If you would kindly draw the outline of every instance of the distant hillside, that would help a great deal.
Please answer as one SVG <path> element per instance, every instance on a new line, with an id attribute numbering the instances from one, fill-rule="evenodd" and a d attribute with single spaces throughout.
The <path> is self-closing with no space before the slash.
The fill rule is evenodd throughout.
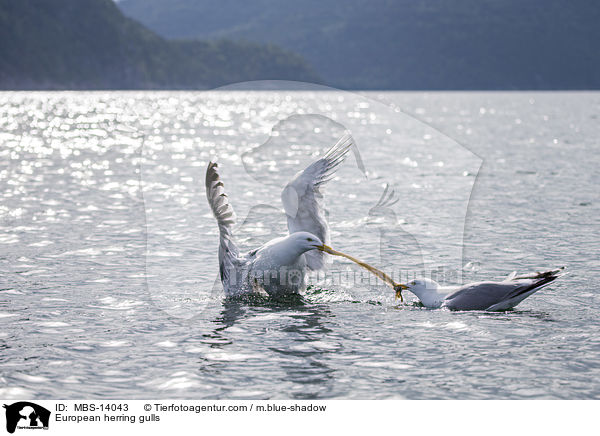
<path id="1" fill-rule="evenodd" d="M 434 89 L 600 89 L 600 2 L 589 0 L 300 0 L 292 1 L 268 0 L 122 0 L 119 4 L 123 11 L 168 38 L 228 38 L 273 43 L 303 55 L 328 84 L 350 88 Z"/>
<path id="2" fill-rule="evenodd" d="M 223 40 L 212 42 L 168 41 L 123 15 L 111 0 L 0 0 L 0 89 L 105 89 L 109 88 L 130 89 L 153 88 L 207 88 L 234 82 L 259 79 L 318 80 L 302 57 L 272 46 L 234 42 Z"/>

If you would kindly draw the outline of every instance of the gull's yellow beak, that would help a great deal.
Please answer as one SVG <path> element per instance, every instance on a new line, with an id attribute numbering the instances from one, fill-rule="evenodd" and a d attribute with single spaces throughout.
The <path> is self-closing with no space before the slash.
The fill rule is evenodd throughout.
<path id="1" fill-rule="evenodd" d="M 330 247 L 324 244 L 322 245 L 316 247 L 316 248 L 321 251 L 334 255 L 339 255 L 337 251 L 334 250 Z"/>

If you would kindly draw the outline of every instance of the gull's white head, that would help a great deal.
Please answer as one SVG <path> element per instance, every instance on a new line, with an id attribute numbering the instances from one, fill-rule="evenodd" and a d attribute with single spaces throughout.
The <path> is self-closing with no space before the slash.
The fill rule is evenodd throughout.
<path id="1" fill-rule="evenodd" d="M 424 296 L 432 292 L 436 293 L 438 288 L 438 283 L 430 279 L 423 278 L 413 280 L 407 284 L 409 292 L 410 291 L 422 300 Z"/>
<path id="2" fill-rule="evenodd" d="M 295 232 L 288 237 L 292 240 L 295 246 L 302 252 L 304 252 L 315 249 L 318 249 L 322 251 L 327 251 L 328 247 L 316 236 L 314 234 L 307 232 Z"/>

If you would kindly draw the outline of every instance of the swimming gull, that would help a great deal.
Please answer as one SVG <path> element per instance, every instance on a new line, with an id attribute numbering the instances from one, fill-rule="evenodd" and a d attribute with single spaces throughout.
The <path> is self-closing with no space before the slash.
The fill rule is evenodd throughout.
<path id="1" fill-rule="evenodd" d="M 285 187 L 281 196 L 287 219 L 289 235 L 274 239 L 246 254 L 240 254 L 238 247 L 233 238 L 233 226 L 235 222 L 235 214 L 224 189 L 216 163 L 210 162 L 206 174 L 206 191 L 208 202 L 218 223 L 220 235 L 219 252 L 219 264 L 220 276 L 226 296 L 233 296 L 265 292 L 271 296 L 296 294 L 305 289 L 306 284 L 305 277 L 307 271 L 324 269 L 324 252 L 333 251 L 329 246 L 329 228 L 324 216 L 320 187 L 332 178 L 336 169 L 344 160 L 353 144 L 353 138 L 347 133 L 322 157 L 297 174 Z"/>
<path id="2" fill-rule="evenodd" d="M 408 283 L 408 290 L 417 296 L 424 306 L 431 308 L 445 307 L 451 310 L 470 310 L 503 311 L 516 307 L 519 303 L 539 290 L 552 282 L 563 274 L 564 267 L 557 269 L 524 276 L 516 277 L 516 273 L 512 273 L 504 280 L 500 282 L 488 281 L 470 283 L 461 286 L 443 287 L 433 280 L 424 278 L 415 280 Z"/>
<path id="3" fill-rule="evenodd" d="M 396 291 L 396 297 L 403 301 L 402 290 L 408 290 L 418 297 L 422 304 L 429 308 L 444 308 L 463 311 L 470 310 L 503 311 L 514 308 L 522 301 L 564 274 L 564 267 L 553 270 L 517 277 L 514 271 L 501 282 L 487 281 L 470 283 L 463 286 L 443 287 L 433 280 L 425 278 L 413 280 L 407 284 L 396 283 L 391 277 L 378 269 L 346 254 L 330 249 L 328 253 L 347 258 L 375 274 Z"/>

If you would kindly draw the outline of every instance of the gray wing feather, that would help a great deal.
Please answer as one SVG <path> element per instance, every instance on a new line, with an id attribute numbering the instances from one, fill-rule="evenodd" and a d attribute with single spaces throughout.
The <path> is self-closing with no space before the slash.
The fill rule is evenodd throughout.
<path id="1" fill-rule="evenodd" d="M 350 134 L 345 134 L 324 156 L 311 164 L 305 169 L 297 174 L 286 186 L 281 195 L 282 201 L 287 217 L 289 234 L 300 231 L 307 231 L 320 238 L 323 243 L 329 244 L 329 229 L 324 214 L 320 187 L 332 178 L 338 166 L 343 162 L 353 145 L 353 139 Z M 308 268 L 312 270 L 322 269 L 324 265 L 324 254 L 319 251 L 313 250 L 305 254 Z"/>
<path id="2" fill-rule="evenodd" d="M 461 287 L 454 293 L 446 297 L 445 302 L 445 306 L 453 310 L 484 310 L 495 304 L 506 299 L 523 285 L 518 283 L 512 282 L 505 283 L 497 282 L 476 282 Z"/>
<path id="3" fill-rule="evenodd" d="M 508 306 L 513 307 L 525 298 L 553 281 L 562 275 L 564 267 L 557 269 L 526 276 L 515 277 L 511 280 L 506 280 L 502 282 L 480 282 L 468 284 L 463 286 L 453 293 L 446 297 L 444 305 L 448 308 L 454 310 L 497 310 L 491 306 L 497 307 Z"/>
<path id="4" fill-rule="evenodd" d="M 234 279 L 233 275 L 237 270 L 239 263 L 239 250 L 233 239 L 233 235 L 232 228 L 235 223 L 235 214 L 226 194 L 224 189 L 224 185 L 220 178 L 218 171 L 218 164 L 209 161 L 205 181 L 207 200 L 218 223 L 220 235 L 219 254 L 219 262 L 220 274 L 223 285 L 227 292 L 228 286 Z"/>

